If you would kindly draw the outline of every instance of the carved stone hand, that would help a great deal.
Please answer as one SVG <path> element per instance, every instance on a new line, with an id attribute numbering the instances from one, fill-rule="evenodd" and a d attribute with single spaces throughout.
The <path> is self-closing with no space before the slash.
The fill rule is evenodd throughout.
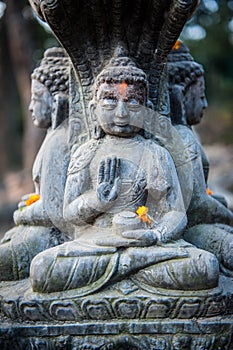
<path id="1" fill-rule="evenodd" d="M 126 239 L 132 240 L 131 241 L 132 246 L 149 246 L 157 244 L 158 238 L 155 230 L 151 229 L 137 229 L 139 230 L 126 231 L 122 233 L 122 236 Z"/>
<path id="2" fill-rule="evenodd" d="M 117 199 L 120 185 L 120 179 L 119 175 L 120 171 L 120 159 L 116 158 L 117 157 L 114 157 L 110 158 L 105 159 L 107 160 L 102 160 L 100 164 L 99 171 L 98 183 L 97 192 L 98 199 L 103 203 L 108 203 L 113 201 Z"/>

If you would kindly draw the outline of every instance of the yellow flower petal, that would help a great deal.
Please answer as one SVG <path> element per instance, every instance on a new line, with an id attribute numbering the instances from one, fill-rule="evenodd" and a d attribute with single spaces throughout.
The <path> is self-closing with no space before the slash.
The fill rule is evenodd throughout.
<path id="1" fill-rule="evenodd" d="M 40 199 L 40 195 L 36 194 L 33 194 L 28 197 L 30 198 L 25 201 L 26 206 L 29 206 Z"/>
<path id="2" fill-rule="evenodd" d="M 147 215 L 149 208 L 144 206 L 139 207 L 136 211 L 136 212 L 143 223 L 148 223 L 150 227 L 152 223 L 152 221 Z"/>
<path id="3" fill-rule="evenodd" d="M 137 213 L 139 217 L 143 216 L 147 214 L 149 209 L 147 208 L 149 207 L 142 206 L 138 208 L 136 212 Z"/>

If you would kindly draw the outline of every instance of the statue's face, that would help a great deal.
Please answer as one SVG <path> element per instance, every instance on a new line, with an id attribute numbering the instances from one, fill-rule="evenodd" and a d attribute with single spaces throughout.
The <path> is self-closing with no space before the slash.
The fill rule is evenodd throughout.
<path id="1" fill-rule="evenodd" d="M 107 134 L 123 137 L 130 137 L 136 135 L 139 130 L 143 128 L 144 115 L 145 111 L 144 107 L 146 94 L 144 86 L 140 84 L 128 84 L 124 83 L 114 83 L 110 84 L 106 83 L 101 84 L 97 92 L 97 100 L 95 113 L 98 121 L 103 130 Z"/>
<path id="2" fill-rule="evenodd" d="M 190 125 L 194 125 L 200 123 L 201 120 L 203 116 L 204 109 L 208 106 L 205 94 L 205 90 L 204 79 L 203 77 L 199 77 L 195 83 L 191 85 L 190 86 L 187 90 L 185 94 L 185 102 L 184 104 L 186 113 L 187 123 Z"/>
<path id="3" fill-rule="evenodd" d="M 46 86 L 34 79 L 32 79 L 31 94 L 31 102 L 29 106 L 29 108 L 30 112 L 31 110 L 33 123 L 38 127 L 48 129 L 51 125 L 51 114 L 52 98 L 51 94 L 47 88 Z"/>

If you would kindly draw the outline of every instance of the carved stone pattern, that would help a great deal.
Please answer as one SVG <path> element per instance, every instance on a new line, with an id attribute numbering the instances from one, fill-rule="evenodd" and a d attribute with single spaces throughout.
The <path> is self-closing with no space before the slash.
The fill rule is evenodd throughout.
<path id="1" fill-rule="evenodd" d="M 69 89 L 70 93 L 70 101 L 69 106 L 70 104 L 69 117 L 69 143 L 71 148 L 75 144 L 81 144 L 89 139 L 91 131 L 88 125 L 91 125 L 86 114 L 85 115 L 85 110 L 82 105 L 83 92 L 80 84 L 76 79 L 73 70 L 71 70 L 70 79 L 70 85 Z"/>
<path id="2" fill-rule="evenodd" d="M 197 0 L 184 1 L 180 0 L 171 1 L 171 0 L 154 2 L 147 1 L 135 0 L 133 6 L 131 1 L 122 0 L 106 1 L 81 1 L 73 2 L 69 0 L 30 0 L 31 4 L 40 16 L 48 23 L 58 39 L 66 49 L 73 63 L 83 89 L 83 94 L 85 98 L 89 99 L 90 91 L 90 87 L 93 80 L 113 54 L 116 47 L 119 43 L 127 48 L 130 57 L 134 58 L 139 66 L 148 74 L 150 83 L 150 99 L 156 103 L 157 99 L 156 93 L 161 72 L 160 68 L 160 63 L 166 61 L 166 57 L 180 34 L 185 23 L 192 13 L 198 2 Z M 157 59 L 154 61 L 154 53 L 157 48 Z M 167 11 L 169 15 L 164 15 Z M 147 15 L 142 17 L 142 13 Z"/>
<path id="3" fill-rule="evenodd" d="M 210 317 L 218 315 L 226 315 L 233 312 L 233 310 L 226 307 L 233 302 L 223 298 L 215 299 L 213 297 L 202 299 L 197 298 L 193 300 L 184 298 L 159 300 L 151 299 L 121 299 L 111 300 L 103 299 L 95 300 L 87 299 L 82 301 L 76 300 L 72 302 L 68 301 L 56 301 L 49 303 L 28 302 L 24 301 L 17 306 L 13 307 L 13 311 L 19 308 L 19 313 L 11 315 L 9 308 L 8 303 L 2 305 L 3 312 L 13 318 L 17 317 L 27 320 L 39 321 L 48 320 L 66 320 L 70 321 L 79 320 L 110 320 L 114 318 L 119 319 L 131 318 L 132 319 L 151 319 L 169 317 L 167 318 L 189 319 L 195 317 Z M 9 307 L 12 308 L 12 302 Z"/>
<path id="4" fill-rule="evenodd" d="M 48 297 L 41 300 L 34 296 L 27 297 L 19 296 L 9 297 L 8 293 L 2 297 L 1 304 L 1 312 L 3 316 L 14 320 L 18 319 L 34 321 L 45 321 L 50 322 L 54 320 L 59 321 L 75 321 L 98 320 L 129 319 L 151 320 L 156 319 L 188 319 L 204 317 L 210 318 L 220 315 L 233 315 L 233 294 L 228 291 L 220 294 L 220 291 L 216 291 L 214 295 L 198 296 L 193 295 L 179 296 L 168 296 L 154 295 L 147 293 L 130 292 L 126 297 L 122 295 L 114 289 L 110 289 L 107 293 L 99 293 L 92 296 L 77 298 L 73 292 L 65 298 L 56 297 Z"/>
<path id="5" fill-rule="evenodd" d="M 172 350 L 176 349 L 183 350 L 189 350 L 187 349 L 198 350 L 202 349 L 209 350 L 215 350 L 219 349 L 224 350 L 229 350 L 233 349 L 232 337 L 230 332 L 223 332 L 216 335 L 208 334 L 204 335 L 186 334 L 169 335 L 165 336 L 160 334 L 155 336 L 148 335 L 134 336 L 85 336 L 62 336 L 50 338 L 48 337 L 21 337 L 7 338 L 0 338 L 0 346 L 2 350 L 23 350 L 27 349 L 34 350 L 56 350 L 60 349 L 67 350 L 134 350 Z"/>
<path id="6" fill-rule="evenodd" d="M 58 7 L 59 0 L 42 0 L 41 3 L 41 7 L 46 7 L 52 9 L 54 9 L 57 5 Z"/>

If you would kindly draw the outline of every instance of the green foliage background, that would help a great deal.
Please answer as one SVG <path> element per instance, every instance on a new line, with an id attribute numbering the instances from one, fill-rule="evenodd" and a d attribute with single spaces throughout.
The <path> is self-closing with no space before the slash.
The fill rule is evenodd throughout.
<path id="1" fill-rule="evenodd" d="M 218 1 L 210 0 L 203 0 L 195 16 L 189 21 L 184 30 L 181 37 L 188 46 L 195 59 L 205 67 L 206 92 L 209 105 L 206 111 L 203 121 L 198 129 L 201 135 L 203 142 L 207 143 L 216 142 L 233 143 L 233 1 L 222 0 Z M 195 40 L 188 35 L 189 31 L 195 33 L 195 28 L 199 30 L 199 34 L 205 36 L 199 40 Z"/>

